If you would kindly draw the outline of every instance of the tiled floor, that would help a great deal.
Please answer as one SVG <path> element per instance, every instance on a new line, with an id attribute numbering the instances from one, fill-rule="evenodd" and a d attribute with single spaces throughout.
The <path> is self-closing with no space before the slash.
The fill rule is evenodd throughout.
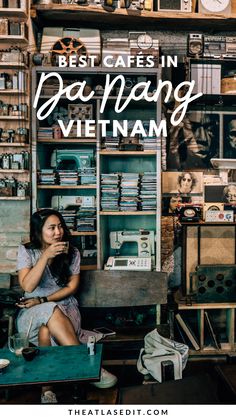
<path id="1" fill-rule="evenodd" d="M 91 385 L 87 385 L 87 404 L 115 404 L 122 400 L 122 389 L 128 388 L 128 395 L 135 391 L 135 386 L 140 386 L 143 402 L 145 405 L 145 392 L 142 388 L 150 386 L 141 386 L 144 377 L 137 371 L 136 365 L 130 366 L 111 366 L 107 369 L 118 376 L 118 383 L 116 387 L 109 389 L 98 389 Z M 196 381 L 202 379 L 199 374 L 207 374 L 211 382 L 211 390 L 209 394 L 209 399 L 213 393 L 218 395 L 218 381 L 215 373 L 214 362 L 207 363 L 193 362 L 189 362 L 184 372 L 184 377 L 187 377 L 186 382 L 192 382 L 192 387 L 196 385 Z M 11 389 L 8 394 L 8 399 L 6 399 L 6 392 L 0 391 L 0 404 L 39 404 L 41 391 L 40 387 L 32 386 L 26 386 L 28 387 Z M 65 385 L 58 385 L 54 387 L 54 391 L 56 392 L 59 404 L 79 404 L 79 400 L 74 397 L 76 393 L 73 384 L 67 384 Z M 167 381 L 162 389 L 164 403 L 167 403 L 167 400 L 172 400 L 176 399 L 176 389 L 182 393 L 183 381 L 179 387 L 177 382 L 170 382 L 169 386 Z M 202 399 L 201 391 L 199 391 L 199 404 Z M 188 401 L 183 398 L 182 404 L 188 404 Z M 194 395 L 196 404 L 198 404 L 197 395 Z M 137 400 L 141 400 L 140 395 Z M 175 397 L 171 397 L 174 393 Z M 131 403 L 135 403 L 133 399 Z M 82 403 L 85 404 L 84 400 Z"/>

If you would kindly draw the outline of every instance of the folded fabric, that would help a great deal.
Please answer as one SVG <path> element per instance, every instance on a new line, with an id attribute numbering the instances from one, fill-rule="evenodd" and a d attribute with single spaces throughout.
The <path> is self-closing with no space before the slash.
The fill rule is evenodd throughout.
<path id="1" fill-rule="evenodd" d="M 177 342 L 173 340 L 162 337 L 155 329 L 146 335 L 144 339 L 144 348 L 141 349 L 138 361 L 137 362 L 137 367 L 138 371 L 144 375 L 151 374 L 157 381 L 162 382 L 162 374 L 161 363 L 164 361 L 172 361 L 174 370 L 174 379 L 182 379 L 182 372 L 185 367 L 187 363 L 189 349 L 187 345 Z"/>

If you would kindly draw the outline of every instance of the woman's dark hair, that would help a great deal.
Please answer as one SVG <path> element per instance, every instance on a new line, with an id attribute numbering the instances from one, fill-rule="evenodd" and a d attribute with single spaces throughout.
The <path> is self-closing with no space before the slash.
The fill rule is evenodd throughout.
<path id="1" fill-rule="evenodd" d="M 67 284 L 69 276 L 71 275 L 70 268 L 74 252 L 74 248 L 70 243 L 70 239 L 71 235 L 69 230 L 62 215 L 58 211 L 50 209 L 42 209 L 32 214 L 30 222 L 30 243 L 25 244 L 25 247 L 33 250 L 36 249 L 42 249 L 43 245 L 42 232 L 43 227 L 47 219 L 52 215 L 57 216 L 60 221 L 62 227 L 64 231 L 62 241 L 69 241 L 69 249 L 68 254 L 64 253 L 57 256 L 53 259 L 50 269 L 52 273 L 57 279 L 57 284 L 60 286 L 64 286 Z"/>

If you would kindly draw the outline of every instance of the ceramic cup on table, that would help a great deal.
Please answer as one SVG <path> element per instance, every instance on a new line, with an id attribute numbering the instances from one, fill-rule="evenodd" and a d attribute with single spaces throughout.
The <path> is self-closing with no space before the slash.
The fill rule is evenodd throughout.
<path id="1" fill-rule="evenodd" d="M 25 360 L 29 361 L 33 360 L 38 353 L 39 353 L 39 349 L 34 347 L 26 347 L 22 350 L 22 354 Z"/>

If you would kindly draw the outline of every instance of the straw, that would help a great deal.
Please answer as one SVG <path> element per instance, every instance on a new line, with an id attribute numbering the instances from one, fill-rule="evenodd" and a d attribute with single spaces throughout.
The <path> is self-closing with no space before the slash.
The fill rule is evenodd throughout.
<path id="1" fill-rule="evenodd" d="M 31 316 L 31 317 L 28 328 L 26 336 L 28 338 L 30 331 L 33 319 L 33 316 Z"/>

